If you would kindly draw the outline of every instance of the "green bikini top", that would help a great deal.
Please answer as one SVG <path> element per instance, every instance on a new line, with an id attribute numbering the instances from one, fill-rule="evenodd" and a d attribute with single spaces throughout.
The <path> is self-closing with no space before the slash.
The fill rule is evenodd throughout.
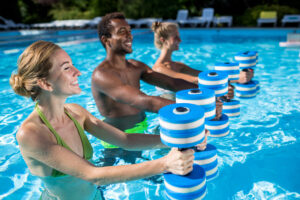
<path id="1" fill-rule="evenodd" d="M 83 129 L 76 119 L 74 118 L 65 110 L 65 112 L 69 118 L 73 121 L 78 131 L 79 136 L 80 136 L 83 147 L 83 155 L 84 159 L 88 160 L 92 158 L 93 152 L 92 146 L 91 145 L 86 135 L 85 134 Z M 60 145 L 66 148 L 71 151 L 72 151 L 70 147 L 68 146 L 54 129 L 46 118 L 42 111 L 39 109 L 38 104 L 39 103 L 36 103 L 35 108 L 40 117 L 45 124 L 54 135 L 56 138 L 58 145 Z M 61 172 L 54 169 L 53 170 L 51 176 L 54 177 L 65 176 L 63 175 L 66 175 Z"/>

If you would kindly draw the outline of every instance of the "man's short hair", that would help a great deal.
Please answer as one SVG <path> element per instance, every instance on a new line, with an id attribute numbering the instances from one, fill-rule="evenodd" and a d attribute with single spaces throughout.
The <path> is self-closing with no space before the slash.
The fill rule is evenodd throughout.
<path id="1" fill-rule="evenodd" d="M 117 12 L 113 12 L 115 13 L 110 13 L 105 15 L 99 23 L 98 26 L 98 35 L 101 42 L 104 47 L 105 47 L 105 44 L 101 41 L 101 37 L 103 36 L 107 36 L 105 37 L 110 38 L 111 36 L 111 32 L 112 28 L 111 21 L 113 19 L 124 19 L 125 21 L 125 17 L 123 13 Z"/>

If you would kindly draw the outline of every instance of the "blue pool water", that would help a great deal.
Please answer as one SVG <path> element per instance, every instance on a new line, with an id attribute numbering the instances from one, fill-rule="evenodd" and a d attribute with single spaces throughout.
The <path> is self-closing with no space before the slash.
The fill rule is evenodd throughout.
<path id="1" fill-rule="evenodd" d="M 212 69 L 215 62 L 233 61 L 233 56 L 238 52 L 245 50 L 257 50 L 259 54 L 259 63 L 255 70 L 255 80 L 259 80 L 261 89 L 257 97 L 253 99 L 241 99 L 241 116 L 230 120 L 231 133 L 223 138 L 209 138 L 209 143 L 213 144 L 218 148 L 219 162 L 219 177 L 207 183 L 207 200 L 231 199 L 300 199 L 300 74 L 300 60 L 299 53 L 300 49 L 279 47 L 279 42 L 286 40 L 286 34 L 296 30 L 290 29 L 235 29 L 217 30 L 189 29 L 180 31 L 182 42 L 179 50 L 174 55 L 174 60 L 181 61 L 199 70 Z M 17 32 L 4 32 L 0 33 L 0 123 L 0 199 L 37 199 L 42 191 L 41 181 L 30 174 L 20 154 L 16 140 L 15 135 L 22 122 L 33 109 L 33 103 L 29 100 L 14 94 L 8 83 L 11 72 L 16 69 L 17 58 L 28 45 L 38 39 L 50 40 L 62 46 L 71 57 L 75 66 L 81 71 L 83 75 L 79 78 L 82 94 L 69 98 L 67 102 L 75 102 L 84 107 L 97 117 L 102 118 L 97 111 L 90 89 L 91 76 L 92 70 L 105 58 L 105 52 L 97 38 L 96 32 L 88 29 L 83 31 Z M 108 200 L 123 199 L 143 199 L 156 200 L 161 199 L 163 192 L 162 176 L 155 177 L 126 183 L 107 185 L 104 189 L 104 195 Z M 142 61 L 152 67 L 160 52 L 153 46 L 153 34 L 147 30 L 133 30 L 134 36 L 133 53 L 127 56 Z M 142 162 L 148 159 L 154 159 L 166 154 L 166 150 L 152 150 L 142 152 L 142 158 L 138 158 L 135 162 Z M 99 141 L 89 135 L 95 151 L 93 160 L 100 166 L 103 149 Z M 150 122 L 149 133 L 153 132 L 158 123 L 157 114 L 147 113 Z M 160 94 L 154 87 L 142 82 L 142 90 L 151 96 Z M 117 158 L 117 165 L 127 164 L 123 159 Z"/>

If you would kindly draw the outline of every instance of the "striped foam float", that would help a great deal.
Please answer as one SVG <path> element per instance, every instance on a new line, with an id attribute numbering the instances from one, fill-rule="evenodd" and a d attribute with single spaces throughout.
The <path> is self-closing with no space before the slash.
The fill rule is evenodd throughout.
<path id="1" fill-rule="evenodd" d="M 195 156 L 194 163 L 200 165 L 205 170 L 206 174 L 206 180 L 208 181 L 217 176 L 218 172 L 218 171 L 217 150 L 215 146 L 210 144 L 207 144 L 206 149 L 202 151 L 196 150 L 194 156 Z"/>
<path id="2" fill-rule="evenodd" d="M 206 193 L 206 178 L 205 171 L 203 168 L 196 164 L 195 165 L 194 163 L 192 172 L 184 176 L 176 175 L 169 173 L 163 174 L 164 178 L 165 192 L 167 199 L 182 200 L 198 199 L 202 199 L 205 197 Z"/>
<path id="3" fill-rule="evenodd" d="M 218 120 L 206 120 L 205 123 L 205 128 L 210 131 L 210 136 L 213 137 L 221 137 L 225 136 L 229 134 L 229 119 L 227 115 L 226 114 L 222 114 L 221 118 Z"/>
<path id="4" fill-rule="evenodd" d="M 260 88 L 259 85 L 259 81 L 253 80 L 245 84 L 243 84 L 237 83 L 235 89 L 235 94 L 237 97 L 244 98 L 248 98 L 255 97 L 258 92 Z"/>
<path id="5" fill-rule="evenodd" d="M 207 71 L 199 73 L 198 80 L 198 84 L 200 89 L 203 88 L 211 89 L 215 91 L 216 98 L 217 97 L 218 97 L 226 95 L 228 92 L 228 74 L 222 71 L 210 70 L 208 71 Z"/>
<path id="6" fill-rule="evenodd" d="M 223 101 L 223 107 L 222 112 L 225 114 L 229 117 L 235 117 L 240 115 L 240 101 L 236 100 L 231 100 L 227 101 Z"/>
<path id="7" fill-rule="evenodd" d="M 203 88 L 199 89 L 191 89 L 178 91 L 176 94 L 176 102 L 179 103 L 188 103 L 195 104 L 200 106 L 204 109 L 205 113 L 205 118 L 208 119 L 212 119 L 215 117 L 216 111 L 215 93 L 214 90 Z"/>
<path id="8" fill-rule="evenodd" d="M 203 108 L 197 105 L 186 103 L 178 103 L 174 104 L 171 104 L 164 107 L 159 110 L 159 120 L 161 128 L 160 131 L 160 135 L 162 142 L 166 145 L 171 147 L 186 148 L 192 147 L 200 143 L 204 140 L 205 136 L 204 123 L 205 119 L 204 112 Z"/>

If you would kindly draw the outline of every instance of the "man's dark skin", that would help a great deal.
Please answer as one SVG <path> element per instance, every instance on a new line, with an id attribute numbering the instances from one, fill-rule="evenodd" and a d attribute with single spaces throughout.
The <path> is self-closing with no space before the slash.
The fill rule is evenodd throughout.
<path id="1" fill-rule="evenodd" d="M 181 79 L 174 79 L 162 74 L 155 72 L 144 63 L 134 60 L 126 60 L 125 55 L 132 52 L 132 37 L 130 27 L 125 19 L 112 19 L 111 22 L 112 28 L 111 33 L 111 37 L 102 36 L 100 39 L 105 46 L 107 54 L 105 59 L 94 71 L 92 77 L 92 92 L 98 109 L 107 122 L 116 127 L 123 130 L 133 127 L 137 123 L 142 121 L 145 117 L 144 111 L 155 112 L 157 113 L 160 108 L 176 102 L 159 97 L 147 95 L 140 91 L 140 79 L 152 85 L 155 85 L 168 90 L 175 91 L 192 88 L 197 88 L 197 85 L 185 81 Z"/>

